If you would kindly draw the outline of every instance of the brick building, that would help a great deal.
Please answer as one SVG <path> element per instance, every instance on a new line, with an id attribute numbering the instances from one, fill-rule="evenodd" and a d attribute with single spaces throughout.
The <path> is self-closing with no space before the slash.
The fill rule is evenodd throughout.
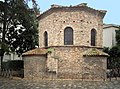
<path id="1" fill-rule="evenodd" d="M 39 48 L 37 49 L 31 50 L 23 54 L 24 66 L 24 74 L 25 78 L 38 78 L 42 79 L 47 78 L 68 79 L 105 79 L 106 77 L 106 58 L 108 55 L 102 52 L 102 45 L 103 41 L 102 37 L 103 29 L 103 19 L 105 15 L 106 11 L 104 10 L 96 10 L 92 8 L 88 7 L 86 3 L 84 3 L 74 6 L 69 6 L 52 5 L 50 9 L 43 13 L 38 17 L 39 21 Z"/>

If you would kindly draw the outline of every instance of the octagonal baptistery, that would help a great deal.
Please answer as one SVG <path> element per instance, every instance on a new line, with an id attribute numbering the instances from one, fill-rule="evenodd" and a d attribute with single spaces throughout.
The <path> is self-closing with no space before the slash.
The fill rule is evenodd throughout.
<path id="1" fill-rule="evenodd" d="M 106 56 L 108 55 L 100 51 L 102 48 L 102 44 L 103 38 L 102 40 L 103 24 L 103 18 L 106 12 L 107 11 L 101 10 L 96 10 L 92 8 L 88 7 L 86 3 L 84 3 L 74 6 L 68 6 L 70 7 L 57 5 L 52 5 L 50 9 L 43 13 L 38 17 L 39 21 L 39 49 L 44 48 L 48 50 L 47 54 L 46 67 L 46 72 L 50 75 L 56 76 L 56 78 L 71 79 L 105 79 L 106 65 Z"/>
<path id="2" fill-rule="evenodd" d="M 83 52 L 87 50 L 93 48 L 101 49 L 103 40 L 102 38 L 103 26 L 103 18 L 106 12 L 107 11 L 101 10 L 96 10 L 92 8 L 88 7 L 86 3 L 84 3 L 74 6 L 68 6 L 70 7 L 57 5 L 52 5 L 51 8 L 39 16 L 39 46 L 42 47 L 51 48 L 54 50 L 49 54 L 47 56 L 47 67 L 49 71 L 53 71 L 57 73 L 57 77 L 62 78 L 83 78 L 82 74 L 84 70 L 82 70 L 84 62 Z M 94 60 L 102 61 L 99 67 L 103 68 L 103 64 L 106 63 L 106 60 L 102 60 L 105 58 L 97 58 Z M 91 75 L 89 72 L 86 78 L 89 78 Z M 96 65 L 93 61 L 93 66 Z M 103 70 L 101 69 L 100 74 L 101 74 Z M 96 78 L 101 78 L 101 76 L 99 77 Z M 89 58 L 88 61 L 90 61 Z M 92 71 L 91 68 L 90 71 Z"/>

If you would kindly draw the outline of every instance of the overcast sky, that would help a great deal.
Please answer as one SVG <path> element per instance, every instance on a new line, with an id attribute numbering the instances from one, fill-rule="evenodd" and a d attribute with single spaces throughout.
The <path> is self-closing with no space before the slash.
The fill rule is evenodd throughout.
<path id="1" fill-rule="evenodd" d="M 36 0 L 40 8 L 40 11 L 43 12 L 50 8 L 50 7 L 52 4 L 56 4 L 68 6 L 73 5 L 77 5 L 81 3 L 88 3 L 88 7 L 89 6 L 95 9 L 107 10 L 107 13 L 104 18 L 104 23 L 109 24 L 115 24 L 120 25 L 120 0 Z M 4 1 L 5 0 L 0 0 L 0 1 Z"/>
<path id="2" fill-rule="evenodd" d="M 88 3 L 88 6 L 93 7 L 91 8 L 98 9 L 107 10 L 107 13 L 105 17 L 104 18 L 104 23 L 111 24 L 115 24 L 120 25 L 120 0 L 36 0 L 39 6 L 41 11 L 43 12 L 50 8 L 51 5 L 54 4 L 58 4 L 67 6 L 72 5 L 77 5 L 81 3 Z"/>

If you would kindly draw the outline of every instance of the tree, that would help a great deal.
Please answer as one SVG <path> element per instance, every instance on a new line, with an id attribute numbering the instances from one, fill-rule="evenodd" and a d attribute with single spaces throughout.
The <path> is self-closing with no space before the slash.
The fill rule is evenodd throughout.
<path id="1" fill-rule="evenodd" d="M 0 39 L 1 51 L 0 49 L 1 62 L 2 64 L 4 53 L 7 52 L 15 52 L 19 55 L 22 54 L 22 53 L 35 48 L 38 47 L 38 29 L 37 31 L 38 22 L 36 18 L 36 14 L 34 10 L 35 9 L 30 9 L 26 2 L 23 0 L 5 0 L 4 2 L 0 1 L 0 22 L 2 25 L 0 29 L 0 33 L 1 37 Z M 2 69 L 2 65 L 1 63 L 1 67 Z"/>
<path id="2" fill-rule="evenodd" d="M 118 31 L 117 29 L 116 32 L 116 39 L 117 43 L 116 46 L 111 47 L 113 48 L 105 48 L 102 50 L 110 55 L 108 58 L 108 68 L 120 68 L 120 26 Z"/>
<path id="3" fill-rule="evenodd" d="M 119 68 L 120 66 L 120 46 L 115 46 L 111 48 L 105 48 L 102 50 L 110 55 L 108 58 L 107 62 L 108 66 L 107 64 L 108 69 L 110 69 Z"/>
<path id="4" fill-rule="evenodd" d="M 37 16 L 38 15 L 40 14 L 39 8 L 40 9 L 38 6 L 38 3 L 37 5 L 36 0 L 29 0 L 25 0 L 27 4 L 29 3 L 27 2 L 32 1 L 32 4 L 34 12 Z"/>

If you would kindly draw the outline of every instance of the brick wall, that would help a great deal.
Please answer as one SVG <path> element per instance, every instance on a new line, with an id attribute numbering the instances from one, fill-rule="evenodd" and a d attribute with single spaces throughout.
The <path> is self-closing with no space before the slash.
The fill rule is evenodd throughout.
<path id="1" fill-rule="evenodd" d="M 62 46 L 63 47 L 58 46 L 60 47 L 53 47 L 54 51 L 52 53 L 48 54 L 48 60 L 53 60 L 55 61 L 46 62 L 50 65 L 47 65 L 48 69 L 49 69 L 56 71 L 57 76 L 58 78 L 67 79 L 104 79 L 106 76 L 106 57 L 83 57 L 83 54 L 82 54 L 85 50 L 90 49 L 89 47 L 73 46 L 64 46 L 66 47 Z"/>
<path id="2" fill-rule="evenodd" d="M 37 79 L 41 78 L 41 79 L 46 77 L 46 57 L 44 56 L 23 56 L 24 64 L 24 77 L 27 78 L 33 79 L 31 78 L 35 79 L 33 78 L 39 78 Z"/>
<path id="3" fill-rule="evenodd" d="M 83 45 L 86 46 L 90 46 L 90 42 L 91 38 L 90 36 L 91 32 L 91 29 L 95 28 L 97 33 L 96 42 L 96 46 L 102 47 L 102 43 L 103 39 L 102 38 L 102 34 L 103 30 L 102 29 L 103 25 L 102 16 L 101 17 L 100 12 L 84 8 L 80 9 L 82 8 L 77 9 L 79 8 L 63 8 L 63 9 L 47 13 L 47 15 L 42 17 L 39 21 L 39 45 L 40 47 L 44 47 L 44 32 L 47 31 L 48 33 L 48 46 L 63 46 L 64 44 L 64 29 L 67 27 L 71 27 L 73 29 L 73 33 L 74 45 L 79 46 Z"/>
<path id="4" fill-rule="evenodd" d="M 107 65 L 106 67 L 107 64 L 106 59 L 108 58 L 104 57 L 84 57 L 83 66 L 83 71 L 84 69 L 83 74 L 83 79 L 93 79 L 91 80 L 98 79 L 104 79 L 102 80 L 106 79 L 106 73 Z"/>
<path id="5" fill-rule="evenodd" d="M 84 51 L 91 48 L 92 47 L 78 46 L 61 46 L 57 47 L 50 47 L 54 50 L 52 52 L 47 54 L 47 59 L 46 56 L 36 56 L 23 56 L 24 64 L 24 77 L 26 78 L 33 79 L 37 78 L 38 79 L 72 79 L 93 79 L 91 80 L 105 79 L 106 77 L 106 57 L 83 57 L 83 55 Z M 101 50 L 100 47 L 99 50 Z"/>

